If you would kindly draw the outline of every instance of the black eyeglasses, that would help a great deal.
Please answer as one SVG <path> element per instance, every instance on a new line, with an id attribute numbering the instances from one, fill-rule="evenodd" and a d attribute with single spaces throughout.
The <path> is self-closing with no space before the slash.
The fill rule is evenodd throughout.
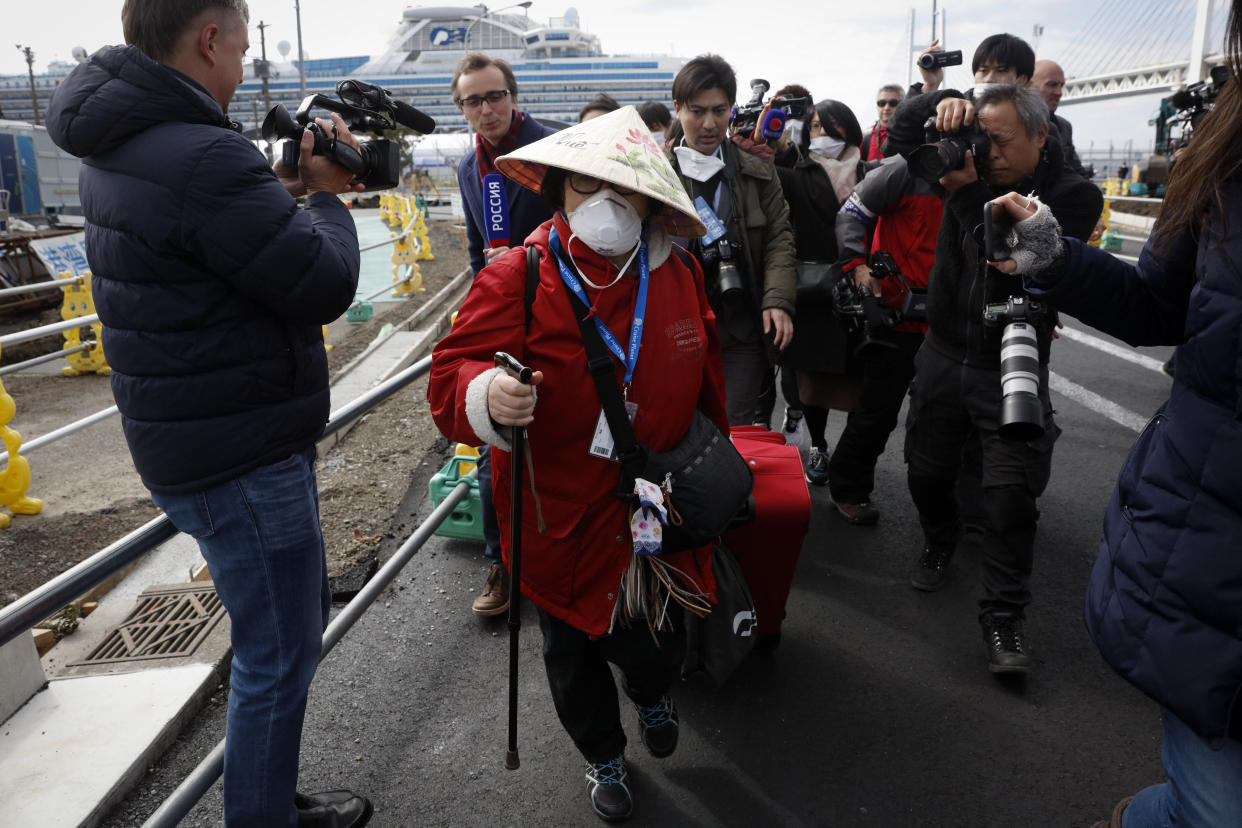
<path id="1" fill-rule="evenodd" d="M 876 102 L 877 108 L 890 107 L 896 107 L 901 103 L 901 99 L 881 99 Z"/>
<path id="2" fill-rule="evenodd" d="M 495 90 L 487 92 L 482 95 L 473 95 L 463 99 L 456 99 L 455 102 L 460 109 L 467 110 L 473 110 L 478 109 L 482 105 L 484 101 L 493 106 L 498 104 L 511 94 L 509 89 L 503 90 Z"/>
<path id="3" fill-rule="evenodd" d="M 636 190 L 623 187 L 611 182 L 606 182 L 598 178 L 580 172 L 571 172 L 567 177 L 572 190 L 581 195 L 590 195 L 596 193 L 604 186 L 608 186 L 619 195 L 626 196 L 635 194 Z"/>

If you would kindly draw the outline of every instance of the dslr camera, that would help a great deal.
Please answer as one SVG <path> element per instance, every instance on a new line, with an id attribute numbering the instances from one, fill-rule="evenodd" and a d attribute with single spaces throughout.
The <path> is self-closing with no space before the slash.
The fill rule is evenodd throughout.
<path id="1" fill-rule="evenodd" d="M 1037 439 L 1045 432 L 1043 405 L 1038 396 L 1040 381 L 1039 350 L 1036 326 L 1048 319 L 1049 311 L 1045 306 L 1025 294 L 1008 297 L 1005 302 L 984 305 L 983 322 L 988 327 L 1003 327 L 1001 339 L 1000 364 L 1002 395 L 998 432 L 1003 439 L 1025 442 Z"/>
<path id="2" fill-rule="evenodd" d="M 323 155 L 351 172 L 366 190 L 389 189 L 400 184 L 400 149 L 397 142 L 380 137 L 361 142 L 358 150 L 323 130 L 312 120 L 311 111 L 315 106 L 340 114 L 351 132 L 368 132 L 377 136 L 403 125 L 425 135 L 435 129 L 434 120 L 408 104 L 393 99 L 387 90 L 355 79 L 337 82 L 336 90 L 339 101 L 317 93 L 305 97 L 292 117 L 284 106 L 278 104 L 269 111 L 262 125 L 261 136 L 269 142 L 288 138 L 282 146 L 281 162 L 288 167 L 296 167 L 300 154 L 300 142 L 304 131 L 309 130 L 314 136 L 313 155 Z"/>
<path id="3" fill-rule="evenodd" d="M 925 143 L 910 152 L 906 160 L 911 173 L 931 183 L 935 183 L 950 171 L 960 169 L 964 166 L 967 150 L 974 154 L 976 168 L 981 171 L 990 151 L 990 144 L 986 134 L 979 130 L 976 122 L 963 126 L 960 131 L 953 133 L 942 133 L 937 130 L 934 115 L 924 123 Z"/>
<path id="4" fill-rule="evenodd" d="M 752 96 L 748 102 L 740 107 L 735 106 L 731 116 L 731 125 L 733 133 L 743 135 L 758 141 L 760 136 L 765 140 L 777 140 L 782 136 L 789 118 L 799 119 L 803 117 L 810 102 L 807 97 L 786 98 L 776 97 L 764 104 L 763 97 L 770 87 L 769 81 L 762 79 L 752 79 L 750 83 Z"/>
<path id="5" fill-rule="evenodd" d="M 727 234 L 708 244 L 704 244 L 698 239 L 694 240 L 691 252 L 696 254 L 705 271 L 709 272 L 714 267 L 717 273 L 716 284 L 722 299 L 732 299 L 742 295 L 743 285 L 742 275 L 739 267 L 740 257 L 740 246 L 730 242 Z"/>

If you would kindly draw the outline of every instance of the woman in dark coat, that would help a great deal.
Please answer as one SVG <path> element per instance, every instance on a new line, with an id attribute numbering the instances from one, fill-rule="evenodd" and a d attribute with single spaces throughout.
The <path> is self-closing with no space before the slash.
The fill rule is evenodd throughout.
<path id="1" fill-rule="evenodd" d="M 821 100 L 810 110 L 799 140 L 800 158 L 793 168 L 777 167 L 793 226 L 797 259 L 806 262 L 835 262 L 838 258 L 835 230 L 836 214 L 858 181 L 861 129 L 851 110 L 838 100 Z M 829 409 L 850 410 L 857 395 L 858 379 L 846 377 L 850 362 L 847 332 L 828 304 L 809 304 L 798 302 L 794 339 L 781 359 L 783 393 L 790 408 L 787 419 L 801 406 L 812 445 L 806 468 L 807 481 L 820 486 L 827 482 L 829 454 L 825 434 Z"/>
<path id="2" fill-rule="evenodd" d="M 1171 394 L 1141 434 L 1124 465 L 1106 515 L 1100 551 L 1086 594 L 1087 630 L 1106 660 L 1117 672 L 1161 705 L 1163 724 L 1163 762 L 1169 781 L 1143 790 L 1117 805 L 1112 818 L 1096 826 L 1134 828 L 1177 825 L 1211 828 L 1242 825 L 1242 87 L 1242 0 L 1234 0 L 1228 28 L 1229 80 L 1174 169 L 1158 225 L 1134 267 L 1072 239 L 1060 240 L 1045 208 L 1013 192 L 1000 200 L 1017 220 L 1020 243 L 1013 260 L 1000 263 L 1006 271 L 1024 273 L 1028 290 L 1096 327 L 1136 345 L 1179 345 L 1179 354 Z"/>

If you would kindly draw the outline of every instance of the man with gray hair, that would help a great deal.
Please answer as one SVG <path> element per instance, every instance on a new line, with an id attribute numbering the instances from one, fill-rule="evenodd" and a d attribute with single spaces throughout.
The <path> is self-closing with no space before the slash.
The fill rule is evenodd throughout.
<path id="1" fill-rule="evenodd" d="M 345 790 L 305 797 L 296 793 L 300 741 L 309 687 L 318 665 L 330 600 L 315 474 L 315 446 L 329 414 L 328 368 L 320 329 L 347 309 L 356 290 L 360 257 L 354 221 L 337 195 L 356 189 L 351 172 L 322 155 L 315 155 L 312 130 L 303 131 L 298 165 L 273 169 L 226 113 L 242 77 L 249 18 L 246 0 L 126 0 L 120 13 L 126 46 L 105 46 L 68 74 L 54 93 L 46 122 L 51 139 L 83 160 L 80 184 L 95 305 L 102 323 L 113 392 L 135 466 L 155 502 L 179 530 L 195 538 L 230 619 L 233 651 L 224 754 L 224 823 L 231 828 L 362 828 L 373 811 L 368 801 Z M 340 141 L 358 147 L 339 114 L 317 125 Z"/>
<path id="2" fill-rule="evenodd" d="M 973 104 L 952 90 L 927 94 L 942 133 L 977 130 L 987 137 L 988 157 L 975 158 L 969 151 L 961 165 L 938 180 L 948 194 L 929 285 L 928 334 L 916 358 L 905 449 L 909 487 L 920 517 L 926 545 L 912 567 L 911 586 L 934 592 L 947 582 L 947 569 L 962 531 L 955 491 L 959 470 L 982 483 L 975 508 L 982 555 L 982 592 L 979 615 L 991 673 L 1026 673 L 1032 665 L 1021 626 L 1029 601 L 1037 517 L 1036 500 L 1048 482 L 1053 445 L 1060 431 L 1053 419 L 1048 390 L 1048 357 L 1056 319 L 1052 311 L 1029 320 L 1036 332 L 1039 385 L 1037 395 L 1044 419 L 1042 437 L 1025 442 L 1001 436 L 1001 325 L 984 324 L 986 305 L 1028 307 L 1021 280 L 993 269 L 983 248 L 984 204 L 1013 190 L 1047 205 L 1067 235 L 1088 240 L 1103 205 L 1100 191 L 1080 176 L 1066 169 L 1059 142 L 1049 136 L 1049 109 L 1038 94 L 1024 85 L 1003 84 L 976 91 Z"/>
<path id="3" fill-rule="evenodd" d="M 872 128 L 864 137 L 861 149 L 861 161 L 883 161 L 883 146 L 886 139 L 886 133 L 889 120 L 904 97 L 904 89 L 899 84 L 886 84 L 878 90 L 876 103 L 877 111 L 877 119 Z"/>

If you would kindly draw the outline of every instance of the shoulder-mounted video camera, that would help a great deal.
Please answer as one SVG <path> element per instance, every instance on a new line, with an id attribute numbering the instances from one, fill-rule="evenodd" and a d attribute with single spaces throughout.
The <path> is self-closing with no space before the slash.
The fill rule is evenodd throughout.
<path id="1" fill-rule="evenodd" d="M 315 106 L 341 115 L 351 132 L 367 132 L 379 136 L 402 125 L 424 135 L 435 129 L 435 120 L 410 105 L 394 99 L 386 89 L 353 79 L 337 82 L 336 91 L 340 101 L 316 93 L 305 97 L 292 117 L 284 106 L 276 105 L 267 115 L 262 125 L 261 136 L 269 142 L 288 138 L 282 146 L 282 165 L 296 167 L 300 154 L 300 142 L 304 130 L 312 131 L 315 140 L 313 154 L 324 156 L 348 170 L 369 190 L 393 188 L 400 183 L 400 151 L 397 142 L 380 137 L 369 141 L 360 141 L 359 150 L 325 132 L 312 120 L 311 111 Z"/>
<path id="2" fill-rule="evenodd" d="M 1220 65 L 1211 68 L 1209 80 L 1192 84 L 1170 96 L 1169 101 L 1179 114 L 1179 120 L 1188 120 L 1193 128 L 1197 125 L 1202 116 L 1213 109 L 1216 98 L 1229 77 L 1228 66 Z"/>
<path id="3" fill-rule="evenodd" d="M 786 98 L 774 97 L 765 104 L 763 97 L 770 87 L 769 82 L 763 79 L 754 79 L 750 81 L 752 96 L 747 103 L 739 107 L 734 105 L 730 123 L 733 133 L 743 135 L 756 141 L 763 140 L 777 140 L 782 136 L 789 118 L 802 119 L 810 102 L 807 97 Z"/>
<path id="4" fill-rule="evenodd" d="M 981 174 L 990 150 L 990 144 L 987 135 L 977 128 L 977 122 L 965 125 L 956 133 L 943 133 L 937 130 L 935 115 L 924 123 L 925 143 L 910 152 L 906 157 L 908 168 L 912 174 L 933 184 L 950 171 L 960 169 L 964 166 L 967 151 L 973 153 L 976 168 Z"/>

